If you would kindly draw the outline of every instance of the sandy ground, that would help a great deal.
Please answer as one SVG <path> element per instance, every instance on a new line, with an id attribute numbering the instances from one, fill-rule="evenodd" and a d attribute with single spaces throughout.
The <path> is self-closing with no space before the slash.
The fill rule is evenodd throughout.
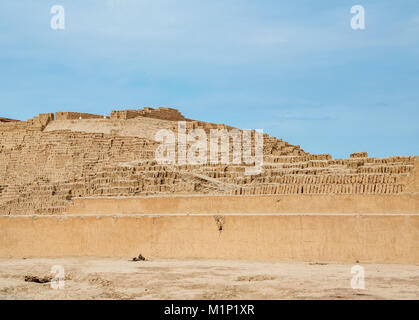
<path id="1" fill-rule="evenodd" d="M 365 290 L 351 288 L 351 264 L 286 263 L 270 262 L 196 260 L 178 260 L 132 261 L 121 259 L 99 258 L 72 258 L 34 259 L 0 259 L 0 299 L 419 299 L 419 266 L 403 265 L 363 264 L 365 271 Z M 51 268 L 54 264 L 64 266 L 65 280 L 64 289 L 53 289 L 50 283 L 25 282 L 25 276 L 51 277 Z"/>

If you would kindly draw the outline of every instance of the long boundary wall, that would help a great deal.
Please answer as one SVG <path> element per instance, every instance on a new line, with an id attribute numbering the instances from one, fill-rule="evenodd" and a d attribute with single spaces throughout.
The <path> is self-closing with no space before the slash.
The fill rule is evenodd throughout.
<path id="1" fill-rule="evenodd" d="M 146 214 L 165 213 L 215 213 L 219 214 L 236 213 L 326 213 L 372 213 L 376 214 L 419 213 L 419 194 L 414 192 L 409 194 L 387 195 L 289 195 L 267 196 L 184 196 L 162 197 L 108 198 L 75 198 L 72 206 L 67 209 L 67 213 L 78 214 L 131 214 L 142 213 Z"/>
<path id="2" fill-rule="evenodd" d="M 124 215 L 110 216 L 78 215 L 56 216 L 0 216 L 0 257 L 51 257 L 74 256 L 133 257 L 140 253 L 149 258 L 169 258 L 186 259 L 191 258 L 300 261 L 382 263 L 398 263 L 419 264 L 419 215 L 379 215 L 327 214 L 315 215 L 293 214 L 262 214 L 258 215 L 226 215 L 222 216 L 204 215 Z"/>

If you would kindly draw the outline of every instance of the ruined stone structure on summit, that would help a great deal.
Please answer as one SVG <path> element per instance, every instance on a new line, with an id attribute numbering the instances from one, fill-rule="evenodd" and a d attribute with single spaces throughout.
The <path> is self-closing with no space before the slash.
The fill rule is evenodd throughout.
<path id="1" fill-rule="evenodd" d="M 186 119 L 178 110 L 170 108 L 145 109 L 113 111 L 109 116 L 70 112 L 41 114 L 27 121 L 16 121 L 2 118 L 0 125 L 0 214 L 59 214 L 65 212 L 75 199 L 83 197 L 120 197 L 170 195 L 322 195 L 343 194 L 350 195 L 373 194 L 394 195 L 417 192 L 417 156 L 398 156 L 383 158 L 368 157 L 366 152 L 352 153 L 348 159 L 333 159 L 329 154 L 309 154 L 299 147 L 264 134 L 263 155 L 263 171 L 258 175 L 244 176 L 245 164 L 161 165 L 154 160 L 158 143 L 152 139 L 156 131 L 163 128 L 177 130 L 177 121 L 186 121 L 187 128 L 201 128 L 207 131 L 213 128 L 233 128 L 229 126 Z"/>
<path id="2" fill-rule="evenodd" d="M 17 122 L 18 120 L 11 119 L 7 118 L 0 117 L 0 122 Z"/>

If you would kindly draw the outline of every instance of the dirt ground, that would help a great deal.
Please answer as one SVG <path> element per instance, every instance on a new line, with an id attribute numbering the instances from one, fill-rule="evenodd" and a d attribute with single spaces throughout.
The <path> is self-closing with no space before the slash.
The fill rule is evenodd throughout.
<path id="1" fill-rule="evenodd" d="M 361 264 L 365 269 L 365 290 L 351 288 L 351 264 L 290 263 L 268 262 L 201 260 L 172 260 L 130 261 L 126 259 L 94 258 L 47 258 L 40 259 L 0 259 L 0 299 L 419 299 L 419 266 L 405 265 Z M 65 278 L 63 289 L 52 289 L 50 281 L 52 276 L 51 269 L 55 265 L 64 266 Z"/>

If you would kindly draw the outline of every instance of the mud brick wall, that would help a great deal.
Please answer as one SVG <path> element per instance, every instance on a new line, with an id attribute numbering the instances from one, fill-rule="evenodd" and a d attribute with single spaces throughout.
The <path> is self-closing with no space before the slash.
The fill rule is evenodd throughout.
<path id="1" fill-rule="evenodd" d="M 368 157 L 368 156 L 367 152 L 360 152 L 356 153 L 352 153 L 350 154 L 350 158 L 364 158 Z"/>
<path id="2" fill-rule="evenodd" d="M 55 120 L 77 120 L 81 118 L 82 119 L 97 119 L 105 117 L 102 115 L 91 114 L 87 113 L 71 112 L 56 112 L 55 115 Z"/>
<path id="3" fill-rule="evenodd" d="M 20 120 L 16 120 L 7 118 L 0 117 L 0 122 L 16 122 Z"/>
<path id="4" fill-rule="evenodd" d="M 186 120 L 183 116 L 178 110 L 171 108 L 162 107 L 155 109 L 147 107 L 146 108 L 137 110 L 131 109 L 124 110 L 112 111 L 111 115 L 111 119 L 132 119 L 140 116 L 142 117 L 146 117 L 164 120 L 179 121 L 184 121 Z"/>
<path id="5" fill-rule="evenodd" d="M 70 118 L 77 123 L 81 113 L 41 114 L 27 121 L 9 122 L 0 122 L 0 214 L 60 214 L 79 197 L 120 197 L 174 195 L 186 194 L 193 195 L 318 195 L 395 195 L 418 192 L 418 162 L 415 156 L 406 157 L 398 156 L 383 158 L 367 157 L 366 153 L 357 153 L 346 159 L 334 159 L 328 154 L 309 154 L 297 145 L 293 145 L 264 133 L 263 166 L 261 174 L 251 176 L 245 175 L 246 165 L 236 164 L 172 165 L 160 165 L 155 160 L 155 151 L 158 145 L 150 136 L 128 136 L 111 133 L 82 132 L 60 129 L 48 130 L 57 120 Z M 88 125 L 96 126 L 95 117 L 101 117 L 101 126 L 117 117 L 119 126 L 124 126 L 124 119 L 139 117 L 160 119 L 167 127 L 171 122 L 173 128 L 177 128 L 177 120 L 186 120 L 187 129 L 204 129 L 208 134 L 210 129 L 235 129 L 226 125 L 186 119 L 176 109 L 164 108 L 145 108 L 138 110 L 128 110 L 114 111 L 109 120 L 97 115 L 90 115 L 93 120 L 79 122 Z M 135 124 L 143 127 L 139 132 L 150 130 L 152 119 Z M 230 154 L 233 147 L 230 143 Z"/>
<path id="6" fill-rule="evenodd" d="M 328 262 L 396 263 L 419 264 L 418 238 L 419 215 L 328 215 L 290 214 L 260 215 L 224 215 L 222 221 L 222 230 L 219 229 L 219 223 L 213 215 L 191 215 L 163 215 L 159 216 L 129 215 L 85 216 L 75 215 L 63 217 L 56 216 L 28 217 L 22 216 L 0 217 L 0 230 L 2 230 L 2 246 L 0 246 L 0 258 L 87 256 L 116 257 L 124 258 L 136 256 L 139 252 L 152 259 L 227 259 Z"/>
<path id="7" fill-rule="evenodd" d="M 185 119 L 181 113 L 177 110 L 172 108 L 161 107 L 156 109 L 150 108 L 144 108 L 143 110 L 139 110 L 140 116 L 147 117 L 155 118 L 164 120 L 179 121 L 185 121 Z"/>
<path id="8" fill-rule="evenodd" d="M 110 117 L 112 119 L 124 119 L 122 120 L 132 119 L 137 117 L 140 116 L 138 110 L 119 110 L 115 111 L 112 111 Z"/>

